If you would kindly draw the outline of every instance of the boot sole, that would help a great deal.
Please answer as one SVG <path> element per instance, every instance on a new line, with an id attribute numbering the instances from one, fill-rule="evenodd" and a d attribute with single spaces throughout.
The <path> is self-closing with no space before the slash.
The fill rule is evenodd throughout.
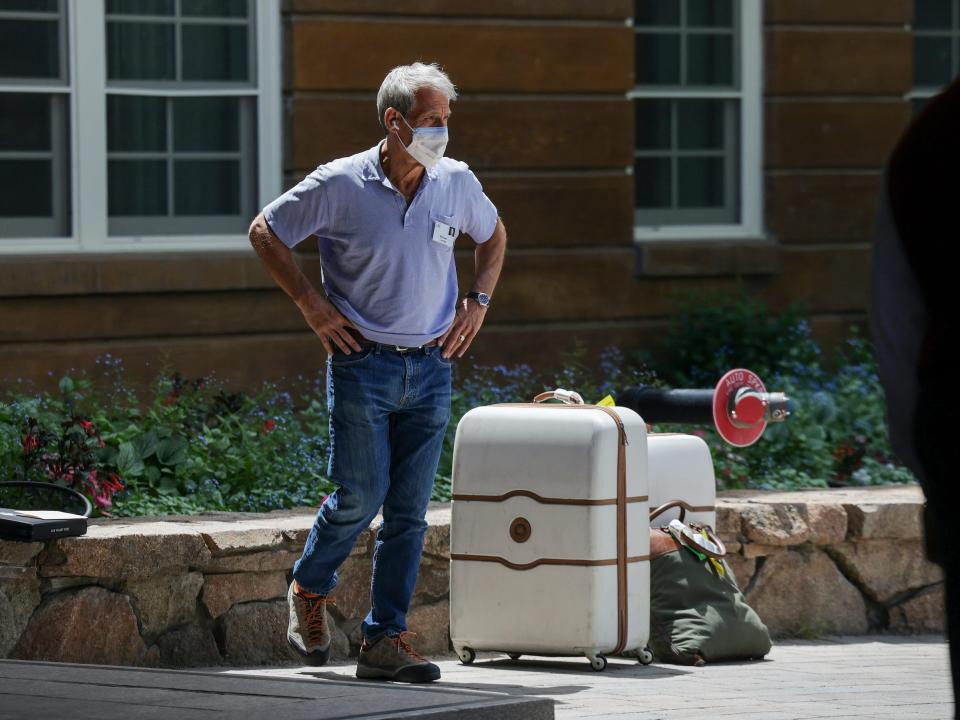
<path id="1" fill-rule="evenodd" d="M 324 650 L 319 650 L 308 653 L 305 652 L 291 640 L 289 636 L 287 636 L 288 643 L 304 660 L 307 665 L 314 666 L 321 666 L 326 664 L 330 655 L 330 646 Z"/>
<path id="2" fill-rule="evenodd" d="M 377 679 L 397 682 L 416 683 L 423 683 L 432 682 L 440 678 L 439 668 L 413 667 L 402 668 L 396 671 L 391 671 L 358 664 L 356 673 L 356 677 L 362 679 Z"/>

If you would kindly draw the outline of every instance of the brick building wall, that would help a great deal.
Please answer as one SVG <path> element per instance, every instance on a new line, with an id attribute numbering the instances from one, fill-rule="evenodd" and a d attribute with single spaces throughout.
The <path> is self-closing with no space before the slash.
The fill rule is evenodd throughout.
<path id="1" fill-rule="evenodd" d="M 706 240 L 635 245 L 633 238 L 633 178 L 623 170 L 633 162 L 634 108 L 625 93 L 633 84 L 633 3 L 626 0 L 488 0 L 481 4 L 467 0 L 285 0 L 284 5 L 284 183 L 287 188 L 320 163 L 370 147 L 382 136 L 375 113 L 375 92 L 387 68 L 416 59 L 442 62 L 462 93 L 454 108 L 448 154 L 469 163 L 502 213 L 510 239 L 506 265 L 484 328 L 473 347 L 477 361 L 550 363 L 577 338 L 596 348 L 609 344 L 655 349 L 677 300 L 690 293 L 747 291 L 777 307 L 799 300 L 811 311 L 815 332 L 829 344 L 865 315 L 871 217 L 885 157 L 910 118 L 912 3 L 903 0 L 869 1 L 769 0 L 764 4 L 765 97 L 763 142 L 766 237 L 745 241 Z M 131 380 L 149 378 L 162 360 L 192 377 L 211 371 L 244 385 L 322 368 L 324 351 L 288 298 L 277 288 L 251 252 L 4 257 L 0 264 L 0 383 L 9 387 L 19 376 L 49 383 L 69 368 L 92 367 L 95 355 L 108 352 L 124 358 Z M 307 240 L 296 249 L 306 273 L 319 283 L 315 243 Z M 472 254 L 466 242 L 456 254 L 463 289 L 472 275 Z"/>

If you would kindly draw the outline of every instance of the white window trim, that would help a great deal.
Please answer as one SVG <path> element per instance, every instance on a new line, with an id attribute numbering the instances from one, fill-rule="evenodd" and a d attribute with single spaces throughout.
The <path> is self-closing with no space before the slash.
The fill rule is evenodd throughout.
<path id="1" fill-rule="evenodd" d="M 960 6 L 955 0 L 951 3 L 951 15 L 952 21 L 950 27 L 933 29 L 929 28 L 916 29 L 912 23 L 906 27 L 911 33 L 912 42 L 915 42 L 917 37 L 945 37 L 951 39 L 951 61 L 954 63 L 959 62 L 956 53 L 960 52 Z M 912 89 L 904 95 L 904 99 L 908 102 L 919 99 L 925 100 L 934 97 L 944 90 L 953 80 L 949 80 L 946 84 L 940 86 L 914 85 Z M 953 78 L 958 73 L 954 72 L 956 65 L 951 68 Z"/>
<path id="2" fill-rule="evenodd" d="M 764 203 L 763 182 L 763 39 L 762 0 L 740 0 L 740 72 L 741 86 L 739 90 L 659 90 L 629 91 L 626 96 L 631 100 L 637 97 L 694 98 L 739 98 L 741 105 L 740 138 L 740 184 L 741 222 L 737 224 L 634 226 L 634 241 L 638 244 L 661 241 L 765 239 L 763 212 Z M 627 168 L 629 174 L 633 168 Z"/>
<path id="3" fill-rule="evenodd" d="M 0 238 L 0 255 L 48 254 L 70 252 L 140 252 L 250 249 L 245 234 L 146 236 L 109 236 L 107 230 L 107 176 L 105 2 L 101 1 L 67 0 L 69 59 L 70 127 L 71 237 Z M 257 86 L 254 91 L 244 90 L 240 94 L 257 96 L 257 207 L 262 207 L 282 192 L 282 61 L 280 0 L 255 0 L 257 51 Z M 174 90 L 157 93 L 164 95 L 185 95 L 238 94 L 230 90 Z"/>

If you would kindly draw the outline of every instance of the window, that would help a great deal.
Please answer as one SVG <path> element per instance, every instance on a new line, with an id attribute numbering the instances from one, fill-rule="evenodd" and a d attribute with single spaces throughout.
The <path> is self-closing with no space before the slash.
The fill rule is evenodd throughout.
<path id="1" fill-rule="evenodd" d="M 634 103 L 635 139 L 633 172 L 635 192 L 635 236 L 639 239 L 755 236 L 761 235 L 761 146 L 762 142 L 760 57 L 761 29 L 760 0 L 636 0 L 634 18 L 635 42 L 635 88 L 629 94 Z"/>
<path id="2" fill-rule="evenodd" d="M 0 57 L 0 236 L 69 236 L 70 208 L 68 109 L 70 94 L 66 13 L 63 0 L 0 0 L 0 37 L 4 38 L 4 50 Z"/>
<path id="3" fill-rule="evenodd" d="M 281 190 L 279 0 L 0 0 L 0 23 L 46 23 L 57 28 L 6 28 L 8 37 L 24 36 L 22 49 L 0 60 L 0 128 L 0 163 L 20 162 L 11 181 L 7 172 L 1 182 L 18 185 L 0 211 L 0 251 L 33 252 L 73 250 L 142 250 L 246 247 L 245 229 L 258 208 Z M 46 212 L 44 224 L 17 217 L 7 222 L 10 211 Z M 42 180 L 51 188 L 46 197 L 36 194 L 24 177 L 38 185 Z M 42 99 L 49 101 L 46 126 L 39 125 Z M 71 84 L 66 69 L 67 57 L 76 58 Z M 78 210 L 74 219 L 69 216 L 70 201 Z M 27 161 L 33 162 L 35 178 L 28 173 Z"/>
<path id="4" fill-rule="evenodd" d="M 960 72 L 960 0 L 914 0 L 913 45 L 914 91 L 909 95 L 916 113 L 928 99 L 937 93 Z"/>

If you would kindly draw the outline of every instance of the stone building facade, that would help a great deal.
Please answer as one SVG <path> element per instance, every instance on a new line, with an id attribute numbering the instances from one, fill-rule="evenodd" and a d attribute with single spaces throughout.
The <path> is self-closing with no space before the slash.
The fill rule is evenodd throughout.
<path id="1" fill-rule="evenodd" d="M 809 310 L 815 332 L 828 346 L 865 317 L 871 224 L 884 161 L 918 105 L 957 72 L 958 2 L 828 0 L 437 0 L 266 0 L 191 4 L 190 0 L 90 3 L 80 14 L 77 0 L 42 0 L 36 12 L 0 11 L 8 36 L 46 39 L 49 53 L 0 66 L 0 101 L 9 109 L 0 157 L 6 202 L 0 214 L 0 386 L 25 376 L 45 385 L 70 368 L 90 368 L 103 352 L 124 358 L 131 379 L 147 379 L 163 359 L 189 377 L 215 372 L 241 384 L 317 371 L 324 361 L 322 347 L 262 267 L 245 239 L 245 223 L 260 207 L 322 162 L 370 147 L 381 135 L 374 108 L 375 91 L 387 68 L 417 59 L 441 62 L 458 85 L 448 154 L 469 163 L 502 213 L 510 238 L 508 259 L 485 328 L 474 344 L 475 360 L 548 364 L 577 337 L 593 349 L 612 344 L 655 350 L 679 300 L 692 294 L 746 292 L 775 308 L 799 301 Z M 319 282 L 315 243 L 307 239 L 296 248 L 307 273 Z M 466 239 L 456 252 L 462 285 L 469 283 L 473 254 Z M 137 47 L 153 47 L 151 59 L 139 57 Z"/>

